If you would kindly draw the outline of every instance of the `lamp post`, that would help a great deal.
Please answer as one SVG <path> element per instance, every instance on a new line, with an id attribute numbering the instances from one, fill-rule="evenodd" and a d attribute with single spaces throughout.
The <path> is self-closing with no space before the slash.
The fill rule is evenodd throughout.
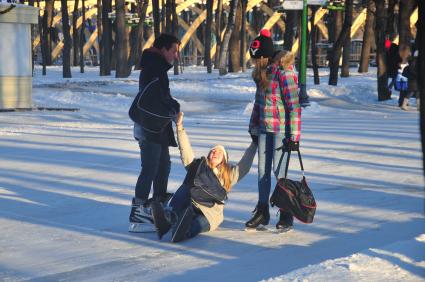
<path id="1" fill-rule="evenodd" d="M 301 35 L 301 45 L 300 54 L 301 60 L 299 74 L 299 87 L 300 91 L 299 96 L 299 101 L 301 106 L 304 107 L 310 106 L 309 97 L 306 90 L 306 70 L 307 48 L 307 25 L 308 19 L 307 0 L 303 0 L 302 20 Z"/>

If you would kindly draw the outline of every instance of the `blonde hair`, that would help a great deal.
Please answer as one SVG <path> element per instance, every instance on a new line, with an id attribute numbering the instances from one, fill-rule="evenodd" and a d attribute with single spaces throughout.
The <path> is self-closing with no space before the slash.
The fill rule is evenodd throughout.
<path id="1" fill-rule="evenodd" d="M 277 65 L 285 70 L 287 69 L 294 64 L 295 60 L 295 55 L 291 52 L 289 51 L 283 50 L 279 52 L 276 57 L 272 62 L 277 64 Z"/>
<path id="2" fill-rule="evenodd" d="M 399 51 L 399 55 L 403 62 L 406 62 L 408 58 L 410 55 L 410 48 L 409 46 L 404 44 L 405 45 L 401 45 Z"/>
<path id="3" fill-rule="evenodd" d="M 223 155 L 223 159 L 221 163 L 216 167 L 217 171 L 217 176 L 220 181 L 225 189 L 228 193 L 230 192 L 231 188 L 230 176 L 231 168 L 227 162 L 225 157 Z M 209 154 L 208 156 L 207 161 L 208 166 L 214 171 L 214 167 L 210 164 L 209 158 Z"/>
<path id="4" fill-rule="evenodd" d="M 261 90 L 265 90 L 268 86 L 269 85 L 269 81 L 267 78 L 267 68 L 269 64 L 269 60 L 268 58 L 260 57 L 262 58 L 254 59 L 255 66 L 254 69 L 252 73 L 252 77 L 253 79 L 260 88 Z"/>

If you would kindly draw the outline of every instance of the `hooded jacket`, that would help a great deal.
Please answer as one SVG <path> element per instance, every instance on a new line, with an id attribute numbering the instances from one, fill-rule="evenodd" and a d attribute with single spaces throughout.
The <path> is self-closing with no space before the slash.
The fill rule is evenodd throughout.
<path id="1" fill-rule="evenodd" d="M 159 108 L 166 108 L 171 113 L 177 114 L 180 110 L 180 104 L 170 95 L 169 82 L 167 71 L 173 66 L 167 62 L 158 49 L 153 47 L 143 51 L 140 65 L 141 69 L 139 81 L 139 92 L 143 91 L 146 86 L 151 82 L 157 79 L 158 80 L 159 90 L 157 94 L 153 97 L 149 97 L 148 103 Z M 159 133 L 153 133 L 144 130 L 142 134 L 147 141 L 160 144 L 166 146 L 171 146 L 175 147 L 177 146 L 171 122 L 169 123 L 163 131 Z"/>

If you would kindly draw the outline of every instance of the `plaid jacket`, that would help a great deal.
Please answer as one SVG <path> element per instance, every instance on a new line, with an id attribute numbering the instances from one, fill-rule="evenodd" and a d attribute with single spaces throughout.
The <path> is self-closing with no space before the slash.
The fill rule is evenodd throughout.
<path id="1" fill-rule="evenodd" d="M 273 65 L 268 68 L 268 78 L 270 82 L 267 88 L 263 91 L 257 87 L 254 106 L 250 121 L 249 130 L 252 134 L 256 134 L 268 132 L 279 133 L 285 133 L 285 138 L 290 138 L 294 141 L 299 141 L 301 130 L 301 109 L 298 96 L 298 79 L 292 67 L 285 71 L 277 66 Z"/>

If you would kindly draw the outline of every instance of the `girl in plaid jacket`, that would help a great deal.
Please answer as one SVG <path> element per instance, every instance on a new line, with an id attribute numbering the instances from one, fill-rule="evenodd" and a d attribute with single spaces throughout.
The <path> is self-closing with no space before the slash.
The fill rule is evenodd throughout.
<path id="1" fill-rule="evenodd" d="M 268 224 L 270 219 L 268 202 L 271 188 L 271 170 L 273 162 L 273 172 L 276 178 L 278 179 L 284 176 L 287 155 L 285 152 L 298 148 L 299 144 L 301 125 L 301 109 L 298 96 L 298 80 L 293 66 L 294 60 L 294 56 L 291 52 L 285 51 L 279 51 L 274 54 L 273 58 L 262 57 L 258 58 L 254 58 L 255 68 L 253 72 L 253 78 L 257 86 L 255 98 L 255 102 L 249 126 L 249 131 L 253 139 L 258 141 L 258 181 L 259 199 L 253 217 L 246 224 L 246 229 L 256 229 Z M 275 225 L 277 229 L 282 232 L 292 230 L 293 220 L 293 216 L 281 210 L 279 222 Z M 283 150 L 275 150 L 278 148 L 283 146 Z"/>

